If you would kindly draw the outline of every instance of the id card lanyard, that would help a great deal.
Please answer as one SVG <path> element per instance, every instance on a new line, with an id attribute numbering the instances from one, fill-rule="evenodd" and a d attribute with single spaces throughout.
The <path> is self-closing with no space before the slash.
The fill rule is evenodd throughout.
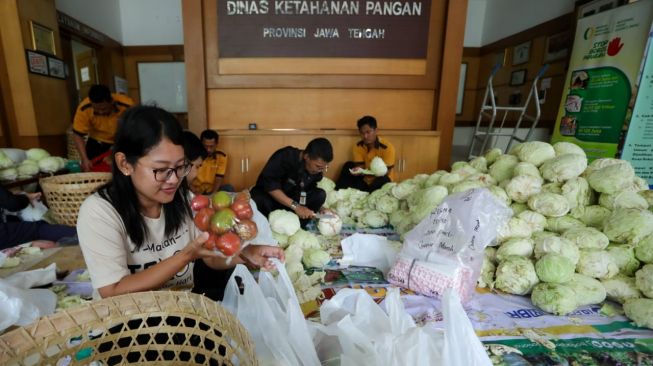
<path id="1" fill-rule="evenodd" d="M 306 201 L 307 195 L 304 189 L 304 184 L 303 179 L 300 183 L 300 188 L 301 190 L 300 195 L 299 204 L 304 206 L 306 205 Z"/>

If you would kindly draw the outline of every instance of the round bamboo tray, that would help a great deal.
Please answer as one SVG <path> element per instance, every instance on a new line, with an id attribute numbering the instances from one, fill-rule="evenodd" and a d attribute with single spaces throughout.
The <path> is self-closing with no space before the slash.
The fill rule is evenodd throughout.
<path id="1" fill-rule="evenodd" d="M 100 187 L 111 179 L 111 173 L 101 173 L 94 172 L 90 173 L 78 173 L 61 175 L 43 178 L 38 181 L 45 195 L 46 201 L 57 223 L 72 226 L 76 226 L 78 211 L 83 201 Z"/>
<path id="2" fill-rule="evenodd" d="M 179 291 L 158 291 L 123 295 L 92 302 L 44 317 L 27 326 L 16 329 L 0 336 L 0 365 L 115 365 L 122 364 L 165 365 L 258 365 L 254 352 L 254 346 L 246 330 L 236 318 L 218 303 L 201 295 Z"/>

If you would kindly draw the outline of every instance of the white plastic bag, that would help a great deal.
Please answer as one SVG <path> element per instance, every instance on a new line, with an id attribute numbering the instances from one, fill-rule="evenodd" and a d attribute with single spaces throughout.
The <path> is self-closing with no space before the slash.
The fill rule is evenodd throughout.
<path id="1" fill-rule="evenodd" d="M 443 300 L 446 311 L 444 317 L 444 329 L 438 329 L 432 324 L 417 326 L 405 309 L 400 297 L 398 288 L 390 288 L 384 302 L 385 312 L 364 290 L 342 289 L 332 298 L 324 302 L 320 308 L 321 324 L 314 324 L 314 343 L 323 364 L 349 366 L 375 366 L 379 365 L 396 366 L 412 365 L 419 366 L 489 366 L 491 363 L 475 333 L 458 297 L 445 292 Z"/>
<path id="2" fill-rule="evenodd" d="M 447 288 L 453 288 L 464 302 L 468 301 L 474 291 L 484 256 L 484 248 L 495 239 L 498 227 L 507 221 L 513 215 L 511 210 L 488 190 L 483 188 L 470 190 L 448 196 L 431 214 L 405 235 L 404 245 L 387 277 L 389 282 L 427 296 L 439 298 Z"/>
<path id="3" fill-rule="evenodd" d="M 46 268 L 37 270 L 17 273 L 5 279 L 0 279 L 0 333 L 10 326 L 14 325 L 23 326 L 28 324 L 40 317 L 48 315 L 54 312 L 56 305 L 56 294 L 47 289 L 30 289 L 31 286 L 37 286 L 50 283 L 56 278 L 55 272 L 56 266 L 53 264 Z"/>
<path id="4" fill-rule="evenodd" d="M 36 201 L 29 205 L 25 208 L 19 212 L 19 217 L 20 215 L 21 220 L 31 222 L 38 221 L 42 219 L 48 209 L 41 201 Z"/>
<path id="5" fill-rule="evenodd" d="M 222 304 L 236 316 L 250 334 L 256 347 L 255 351 L 261 365 L 303 365 L 307 366 L 320 365 L 308 328 L 290 280 L 283 265 L 274 259 L 280 275 L 275 279 L 270 272 L 260 272 L 258 284 L 244 265 L 237 265 L 226 287 L 224 299 Z M 241 295 L 236 277 L 242 279 L 243 291 Z"/>

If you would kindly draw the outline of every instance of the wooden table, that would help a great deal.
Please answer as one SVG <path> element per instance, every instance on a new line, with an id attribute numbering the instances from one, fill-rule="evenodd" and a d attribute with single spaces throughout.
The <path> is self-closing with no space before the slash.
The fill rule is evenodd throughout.
<path id="1" fill-rule="evenodd" d="M 43 251 L 42 258 L 39 256 L 32 256 L 28 258 L 28 260 L 13 268 L 0 269 L 0 278 L 8 277 L 12 274 L 22 271 L 32 270 L 46 267 L 55 262 L 57 267 L 57 272 L 70 271 L 81 268 L 87 268 L 79 245 L 74 246 L 69 246 L 47 249 Z"/>

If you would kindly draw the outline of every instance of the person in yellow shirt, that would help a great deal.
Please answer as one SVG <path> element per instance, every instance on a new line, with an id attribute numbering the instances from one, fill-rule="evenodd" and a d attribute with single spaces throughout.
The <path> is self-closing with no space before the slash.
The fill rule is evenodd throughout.
<path id="1" fill-rule="evenodd" d="M 394 180 L 394 173 L 393 169 L 395 162 L 395 147 L 387 140 L 377 136 L 377 122 L 375 118 L 371 116 L 364 116 L 357 121 L 357 126 L 362 140 L 354 145 L 352 150 L 353 160 L 345 163 L 336 185 L 336 189 L 350 188 L 354 188 L 365 191 L 370 192 L 380 188 L 385 184 Z M 387 173 L 382 176 L 367 175 L 362 172 L 363 168 L 369 170 L 372 159 L 377 156 L 383 159 L 388 169 Z"/>
<path id="2" fill-rule="evenodd" d="M 229 191 L 233 191 L 233 187 L 229 185 L 222 185 L 223 179 L 226 171 L 228 159 L 225 153 L 216 149 L 219 141 L 219 136 L 217 132 L 213 130 L 207 129 L 200 134 L 200 139 L 208 155 L 203 161 L 198 170 L 196 178 L 191 182 L 191 190 L 196 194 L 204 194 L 211 195 L 219 189 Z"/>
<path id="3" fill-rule="evenodd" d="M 73 137 L 75 145 L 81 158 L 81 168 L 86 172 L 91 170 L 93 159 L 104 154 L 110 150 L 114 142 L 114 137 L 118 124 L 118 120 L 124 111 L 134 105 L 133 100 L 128 96 L 119 94 L 111 93 L 108 87 L 99 84 L 91 86 L 88 95 L 79 105 L 74 116 L 73 127 Z M 87 142 L 83 140 L 87 135 Z"/>

